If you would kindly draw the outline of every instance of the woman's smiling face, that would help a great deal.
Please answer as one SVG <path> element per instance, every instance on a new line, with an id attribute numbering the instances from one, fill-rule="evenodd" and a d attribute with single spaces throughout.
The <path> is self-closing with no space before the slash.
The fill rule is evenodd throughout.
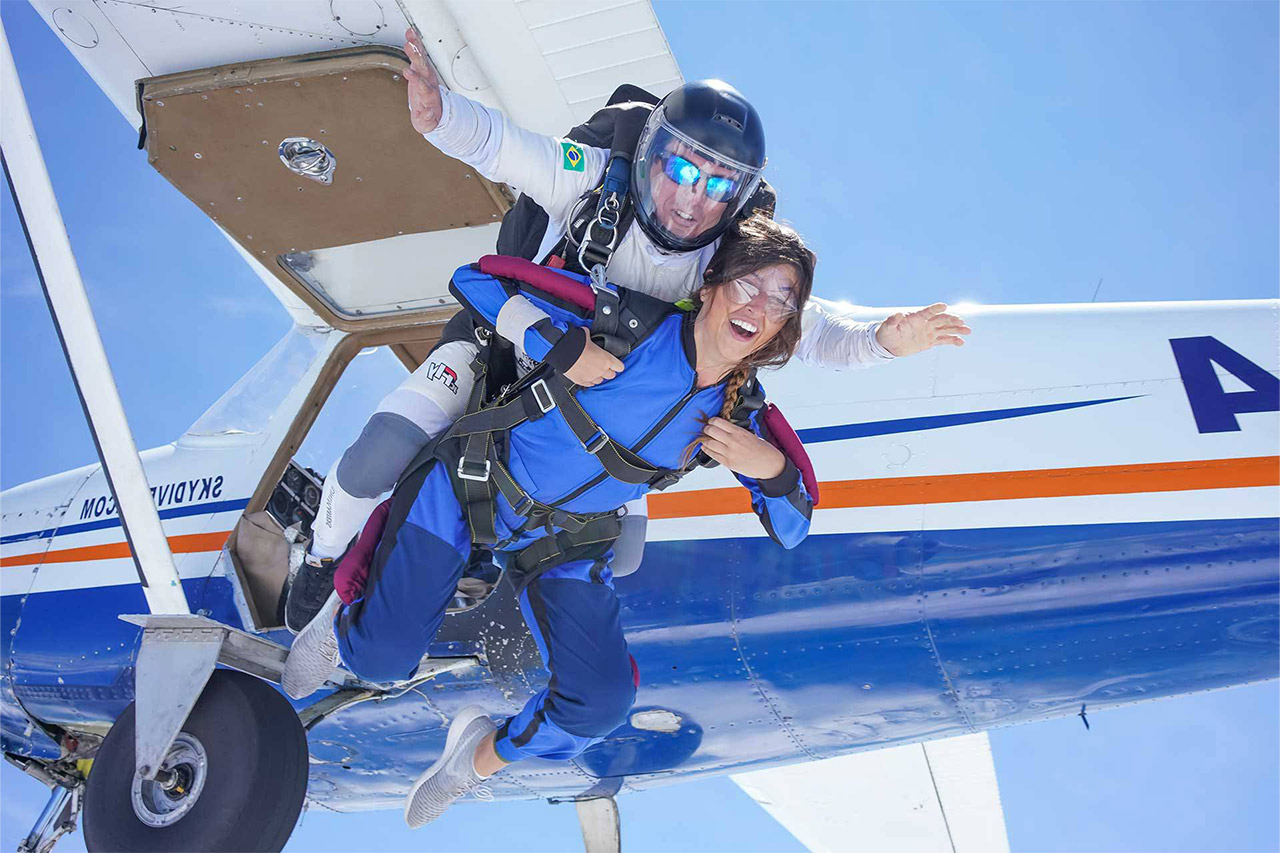
<path id="1" fill-rule="evenodd" d="M 794 306 L 794 295 L 797 279 L 795 270 L 788 264 L 775 264 L 745 275 L 741 279 L 756 293 L 746 302 L 740 305 L 736 300 L 744 295 L 742 290 L 731 296 L 730 289 L 735 287 L 733 282 L 703 288 L 703 307 L 697 320 L 698 332 L 697 338 L 699 369 L 715 364 L 736 365 L 769 342 L 786 325 L 787 317 L 777 317 L 777 310 L 769 310 L 769 299 L 790 301 Z"/>

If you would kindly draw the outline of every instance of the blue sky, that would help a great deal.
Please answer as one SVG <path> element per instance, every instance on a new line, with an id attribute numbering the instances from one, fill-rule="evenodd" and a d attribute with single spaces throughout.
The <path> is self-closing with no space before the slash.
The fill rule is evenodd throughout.
<path id="1" fill-rule="evenodd" d="M 877 306 L 968 300 L 991 303 L 1089 301 L 1100 279 L 1099 301 L 1275 297 L 1280 279 L 1280 128 L 1280 15 L 1275 4 L 736 4 L 659 2 L 656 9 L 686 78 L 725 77 L 755 101 L 769 128 L 769 178 L 780 190 L 782 209 L 820 252 L 818 294 Z M 289 325 L 284 313 L 202 214 L 147 165 L 133 131 L 25 3 L 5 0 L 0 7 L 69 231 L 139 447 L 171 441 L 275 342 Z M 1278 849 L 1280 689 L 1273 683 L 1093 714 L 1090 733 L 1074 718 L 994 732 L 992 740 L 1011 841 L 1016 851 L 1258 851 Z M 0 481 L 4 487 L 94 461 L 92 447 L 6 191 L 0 211 Z M 580 842 L 571 808 L 522 803 L 491 807 L 478 834 L 475 808 L 459 809 L 429 831 L 410 834 L 393 812 L 347 817 L 308 814 L 290 845 L 296 850 L 365 849 L 374 836 L 382 849 L 571 849 Z M 622 799 L 628 850 L 788 850 L 799 846 L 728 781 L 713 779 Z M 12 849 L 42 803 L 41 788 L 4 767 L 0 846 Z M 1082 330 L 1076 346 L 1101 346 Z"/>

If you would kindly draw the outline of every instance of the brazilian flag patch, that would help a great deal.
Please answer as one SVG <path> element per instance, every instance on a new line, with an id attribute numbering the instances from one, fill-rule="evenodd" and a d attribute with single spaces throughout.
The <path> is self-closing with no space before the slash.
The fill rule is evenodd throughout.
<path id="1" fill-rule="evenodd" d="M 561 143 L 563 151 L 563 169 L 567 171 L 571 171 L 584 172 L 584 151 L 577 145 L 566 141 Z"/>

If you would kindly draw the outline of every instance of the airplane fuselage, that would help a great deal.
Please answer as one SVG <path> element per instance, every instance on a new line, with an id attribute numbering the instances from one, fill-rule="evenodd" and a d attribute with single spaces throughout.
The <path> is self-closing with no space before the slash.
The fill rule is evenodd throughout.
<path id="1" fill-rule="evenodd" d="M 973 309 L 981 345 L 836 377 L 797 365 L 765 381 L 813 455 L 823 485 L 811 536 L 788 552 L 761 535 L 728 473 L 700 472 L 671 493 L 650 497 L 650 539 L 641 571 L 617 581 L 628 639 L 642 679 L 630 723 L 571 763 L 526 762 L 488 783 L 495 798 L 570 798 L 922 740 L 1276 677 L 1278 591 L 1275 302 L 1099 307 L 1046 306 Z M 59 749 L 31 720 L 61 730 L 101 735 L 132 699 L 139 630 L 115 618 L 146 607 L 101 471 L 93 466 L 12 489 L 3 495 L 3 739 L 6 752 L 49 758 Z M 514 712 L 548 677 L 505 583 L 477 608 L 448 618 L 431 656 L 479 655 L 484 665 L 441 676 L 400 697 L 352 706 L 312 727 L 309 797 L 339 811 L 398 806 L 415 776 L 439 754 L 447 720 L 463 706 L 479 703 L 496 716 Z M 241 584 L 222 545 L 258 486 L 274 435 L 195 432 L 143 457 L 191 609 L 253 631 Z M 1074 352 L 1053 330 L 1083 325 L 1108 346 Z M 282 406 L 296 405 L 309 368 Z"/>

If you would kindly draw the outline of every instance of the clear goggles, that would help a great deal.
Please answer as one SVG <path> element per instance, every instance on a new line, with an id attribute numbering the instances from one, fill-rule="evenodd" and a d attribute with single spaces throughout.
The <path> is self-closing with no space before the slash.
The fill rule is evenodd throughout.
<path id="1" fill-rule="evenodd" d="M 763 288 L 759 285 L 742 278 L 737 278 L 724 287 L 731 302 L 740 305 L 748 305 L 763 294 L 765 298 L 763 311 L 769 319 L 778 322 L 784 321 L 796 313 L 797 305 L 795 296 L 789 289 L 773 288 Z"/>

